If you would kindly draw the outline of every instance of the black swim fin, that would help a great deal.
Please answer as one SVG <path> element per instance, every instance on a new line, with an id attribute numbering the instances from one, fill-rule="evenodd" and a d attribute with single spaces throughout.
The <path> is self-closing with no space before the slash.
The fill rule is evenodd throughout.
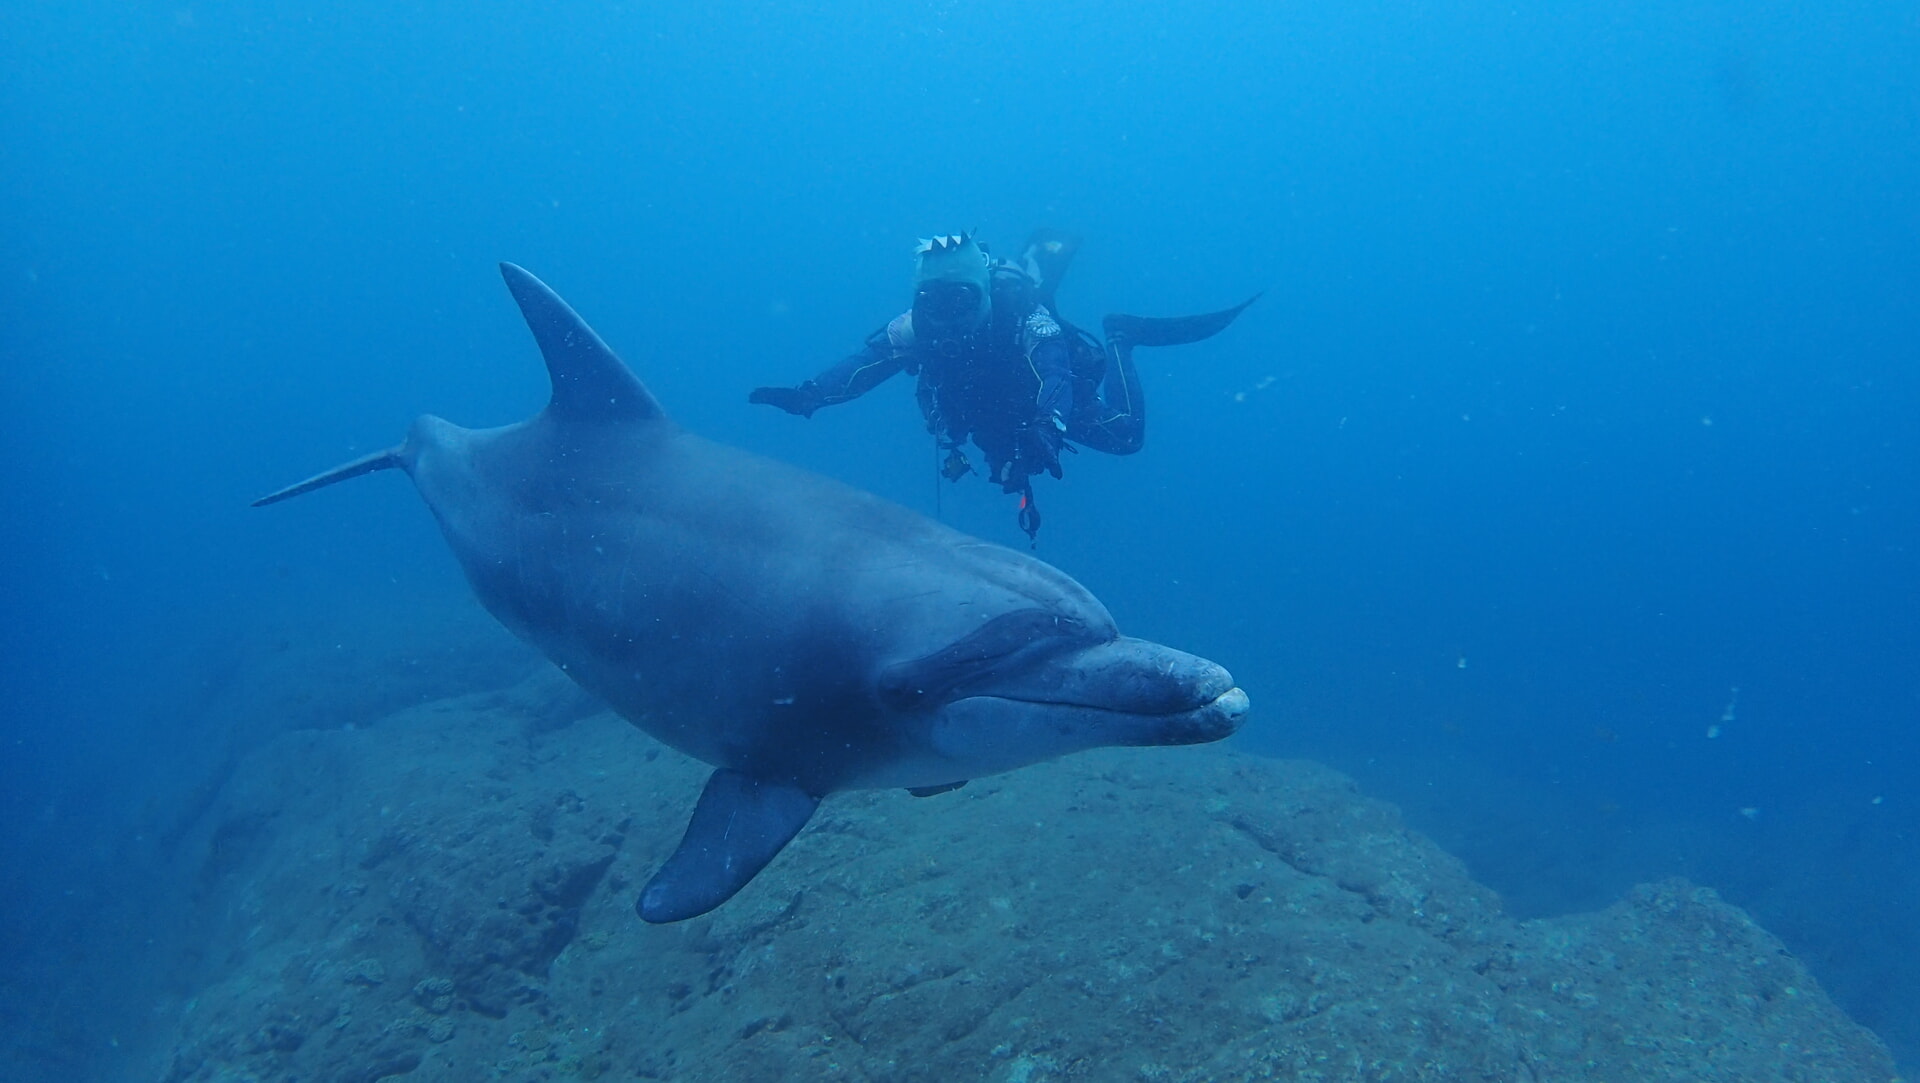
<path id="1" fill-rule="evenodd" d="M 1170 318 L 1143 317 L 1121 314 L 1109 314 L 1103 321 L 1105 336 L 1111 342 L 1125 341 L 1129 346 L 1170 346 L 1194 343 L 1211 337 L 1227 327 L 1246 308 L 1262 295 L 1257 293 L 1247 300 L 1231 308 L 1201 315 Z"/>
<path id="2" fill-rule="evenodd" d="M 718 769 L 709 777 L 680 845 L 643 890 L 637 905 L 638 914 L 649 923 L 673 922 L 705 914 L 729 899 L 757 875 L 806 824 L 820 801 L 794 785 L 758 779 L 734 770 Z"/>
<path id="3" fill-rule="evenodd" d="M 1055 297 L 1058 287 L 1081 244 L 1081 237 L 1067 232 L 1043 227 L 1035 230 L 1029 238 L 1023 251 L 1020 264 L 1036 282 L 1037 299 L 1051 311 L 1057 312 Z"/>

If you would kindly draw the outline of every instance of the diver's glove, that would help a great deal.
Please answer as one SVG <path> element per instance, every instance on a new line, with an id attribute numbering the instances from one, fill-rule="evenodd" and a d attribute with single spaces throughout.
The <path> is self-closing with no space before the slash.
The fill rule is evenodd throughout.
<path id="1" fill-rule="evenodd" d="M 1025 474 L 1032 475 L 1045 471 L 1058 481 L 1062 476 L 1060 454 L 1062 450 L 1076 450 L 1065 441 L 1065 423 L 1057 412 L 1045 418 L 1038 418 L 1022 427 L 1019 438 L 1019 457 Z"/>
<path id="2" fill-rule="evenodd" d="M 825 403 L 817 385 L 811 379 L 796 387 L 757 387 L 749 393 L 749 403 L 772 405 L 789 413 L 808 418 Z"/>

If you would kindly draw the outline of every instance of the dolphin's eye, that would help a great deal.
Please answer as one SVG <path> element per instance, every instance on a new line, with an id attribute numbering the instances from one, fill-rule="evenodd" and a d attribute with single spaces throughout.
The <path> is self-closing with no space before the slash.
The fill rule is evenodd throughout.
<path id="1" fill-rule="evenodd" d="M 909 709 L 928 698 L 945 696 L 965 680 L 990 674 L 1009 658 L 1029 655 L 1034 648 L 1050 654 L 1049 646 L 1063 649 L 1090 643 L 1099 638 L 1090 633 L 1084 620 L 1036 608 L 1002 614 L 945 648 L 925 656 L 889 667 L 879 678 L 878 691 L 884 703 L 896 709 Z"/>

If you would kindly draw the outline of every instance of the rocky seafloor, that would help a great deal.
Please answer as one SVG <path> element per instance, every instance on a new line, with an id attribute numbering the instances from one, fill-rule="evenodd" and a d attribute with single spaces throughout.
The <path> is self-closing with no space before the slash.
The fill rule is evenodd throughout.
<path id="1" fill-rule="evenodd" d="M 632 911 L 638 888 L 677 843 L 706 771 L 583 701 L 551 671 L 511 690 L 429 702 L 363 727 L 287 731 L 248 753 L 173 847 L 201 919 L 192 993 L 162 1007 L 165 1038 L 150 1077 L 172 1083 L 542 1080 L 1058 1080 L 1889 1081 L 1897 1074 L 1884 1046 L 1837 1009 L 1782 944 L 1709 890 L 1676 880 L 1642 886 L 1602 912 L 1519 923 L 1453 859 L 1331 769 L 1210 749 L 1106 750 L 989 779 L 928 799 L 895 792 L 837 794 L 768 870 L 716 913 L 672 926 L 645 926 Z"/>

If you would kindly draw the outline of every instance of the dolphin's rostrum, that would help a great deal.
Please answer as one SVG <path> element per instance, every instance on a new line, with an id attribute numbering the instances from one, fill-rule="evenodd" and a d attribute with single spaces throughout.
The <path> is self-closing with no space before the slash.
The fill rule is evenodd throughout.
<path id="1" fill-rule="evenodd" d="M 544 355 L 553 384 L 550 402 L 527 422 L 471 431 L 429 415 L 416 420 L 402 445 L 336 468 L 255 502 L 264 505 L 368 472 L 397 466 L 410 474 L 484 606 L 644 732 L 715 767 L 680 845 L 642 892 L 637 910 L 650 923 L 705 914 L 738 892 L 803 827 L 822 797 L 837 790 L 899 786 L 923 794 L 1099 745 L 1181 745 L 1223 739 L 1240 725 L 1248 700 L 1221 666 L 1167 647 L 1119 635 L 1107 610 L 1072 578 L 1027 555 L 971 538 L 903 508 L 828 479 L 692 435 L 672 422 L 640 381 L 568 305 L 530 273 L 508 263 L 501 270 Z"/>

